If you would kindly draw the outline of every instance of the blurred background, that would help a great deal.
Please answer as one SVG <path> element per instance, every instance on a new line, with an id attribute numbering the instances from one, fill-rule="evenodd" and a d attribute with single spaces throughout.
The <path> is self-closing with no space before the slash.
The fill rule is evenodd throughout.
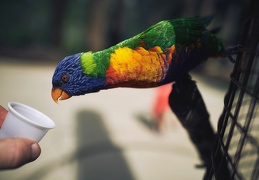
<path id="1" fill-rule="evenodd" d="M 52 74 L 58 62 L 67 55 L 85 51 L 96 51 L 101 50 L 139 33 L 161 20 L 183 17 L 213 15 L 214 18 L 208 29 L 221 28 L 217 35 L 225 46 L 236 45 L 239 41 L 249 2 L 248 0 L 127 0 L 47 0 L 43 1 L 21 0 L 1 0 L 0 5 L 0 80 L 1 84 L 0 93 L 0 103 L 6 108 L 9 101 L 17 101 L 31 106 L 45 113 L 55 121 L 57 127 L 49 132 L 41 142 L 42 153 L 38 160 L 15 170 L 0 171 L 0 179 L 134 179 L 146 180 L 159 179 L 201 179 L 205 171 L 194 166 L 200 163 L 197 153 L 184 130 L 173 113 L 166 109 L 161 127 L 157 127 L 153 114 L 153 107 L 156 100 L 157 89 L 135 89 L 121 88 L 73 98 L 63 102 L 58 105 L 53 102 L 50 95 Z M 226 59 L 209 61 L 195 69 L 192 73 L 193 77 L 197 82 L 211 117 L 211 121 L 215 131 L 217 122 L 223 108 L 223 100 L 228 86 L 229 78 L 233 65 Z"/>

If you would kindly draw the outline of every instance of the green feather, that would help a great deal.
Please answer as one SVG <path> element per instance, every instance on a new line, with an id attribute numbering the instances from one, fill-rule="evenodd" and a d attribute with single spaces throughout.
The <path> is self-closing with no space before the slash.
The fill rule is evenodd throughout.
<path id="1" fill-rule="evenodd" d="M 81 53 L 81 59 L 80 59 L 83 70 L 84 73 L 88 75 L 97 77 L 98 76 L 104 77 L 105 75 L 105 70 L 108 68 L 109 64 L 109 59 L 108 55 L 105 59 L 104 53 L 106 53 L 103 51 L 98 52 L 100 53 L 85 52 L 87 53 Z"/>
<path id="2" fill-rule="evenodd" d="M 139 34 L 133 37 L 123 41 L 107 49 L 98 52 L 92 53 L 91 52 L 83 53 L 81 59 L 83 68 L 85 73 L 89 75 L 98 76 L 105 76 L 105 70 L 109 67 L 110 63 L 110 56 L 116 49 L 124 47 L 128 47 L 132 49 L 139 47 L 143 47 L 148 50 L 153 47 L 158 46 L 163 50 L 165 50 L 173 45 L 175 45 L 177 49 L 185 47 L 197 41 L 202 37 L 204 38 L 204 42 L 209 45 L 205 48 L 209 52 L 203 52 L 209 56 L 217 55 L 223 48 L 220 41 L 212 34 L 207 30 L 205 29 L 211 20 L 211 15 L 210 17 L 200 18 L 199 17 L 183 18 L 172 20 L 165 20 L 158 23 L 152 26 L 146 30 Z"/>
<path id="3" fill-rule="evenodd" d="M 179 47 L 183 47 L 196 41 L 199 39 L 204 31 L 208 31 L 205 28 L 208 24 L 211 18 L 206 18 L 192 17 L 190 18 L 183 18 L 172 20 L 165 20 L 158 23 L 152 26 L 146 30 L 139 34 L 120 43 L 108 49 L 112 52 L 119 47 L 124 47 L 126 46 L 133 49 L 144 45 L 147 50 L 155 46 L 159 46 L 163 49 L 166 49 L 173 45 L 177 45 Z"/>
<path id="4" fill-rule="evenodd" d="M 81 56 L 81 63 L 84 73 L 88 75 L 96 75 L 97 64 L 96 63 L 93 57 L 93 56 L 92 52 L 85 52 L 87 53 L 82 53 Z"/>

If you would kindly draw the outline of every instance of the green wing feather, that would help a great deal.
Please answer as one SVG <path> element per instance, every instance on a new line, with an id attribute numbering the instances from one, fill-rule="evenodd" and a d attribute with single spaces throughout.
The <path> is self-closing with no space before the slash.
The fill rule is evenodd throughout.
<path id="1" fill-rule="evenodd" d="M 164 49 L 171 47 L 173 44 L 179 47 L 183 47 L 198 40 L 200 38 L 211 18 L 206 18 L 192 17 L 190 18 L 183 18 L 172 20 L 165 20 L 158 23 L 152 26 L 146 30 L 139 34 L 120 43 L 108 49 L 113 51 L 119 47 L 124 47 L 126 46 L 130 48 L 134 49 L 138 47 L 143 46 L 147 49 L 149 49 L 155 46 L 158 46 Z"/>
<path id="2" fill-rule="evenodd" d="M 165 20 L 158 23 L 152 26 L 146 30 L 139 34 L 133 37 L 123 41 L 105 50 L 94 53 L 94 59 L 97 61 L 102 59 L 105 68 L 109 66 L 109 62 L 110 54 L 114 52 L 117 48 L 128 47 L 134 49 L 138 47 L 143 47 L 148 50 L 153 47 L 158 46 L 163 50 L 170 48 L 173 44 L 177 49 L 182 48 L 187 46 L 195 42 L 202 37 L 204 38 L 209 50 L 208 55 L 216 55 L 223 48 L 220 42 L 210 32 L 205 29 L 209 23 L 212 17 L 199 18 L 201 17 L 192 17 L 190 18 L 181 18 L 173 20 Z"/>

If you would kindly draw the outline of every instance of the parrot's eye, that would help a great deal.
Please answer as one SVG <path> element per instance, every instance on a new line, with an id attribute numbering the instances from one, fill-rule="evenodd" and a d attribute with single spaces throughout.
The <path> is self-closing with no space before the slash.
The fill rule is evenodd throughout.
<path id="1" fill-rule="evenodd" d="M 68 82 L 69 78 L 69 75 L 68 74 L 64 74 L 64 76 L 63 74 L 61 78 L 63 82 L 64 83 Z"/>

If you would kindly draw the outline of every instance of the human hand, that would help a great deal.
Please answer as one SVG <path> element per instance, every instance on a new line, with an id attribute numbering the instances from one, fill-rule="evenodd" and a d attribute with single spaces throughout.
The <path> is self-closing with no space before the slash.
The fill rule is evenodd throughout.
<path id="1" fill-rule="evenodd" d="M 22 138 L 7 138 L 5 139 L 0 139 L 0 169 L 12 169 L 17 168 L 27 163 L 31 162 L 35 160 L 40 156 L 41 150 L 39 144 L 31 140 Z M 1 127 L 3 123 L 8 111 L 1 106 L 0 107 L 0 127 Z"/>

